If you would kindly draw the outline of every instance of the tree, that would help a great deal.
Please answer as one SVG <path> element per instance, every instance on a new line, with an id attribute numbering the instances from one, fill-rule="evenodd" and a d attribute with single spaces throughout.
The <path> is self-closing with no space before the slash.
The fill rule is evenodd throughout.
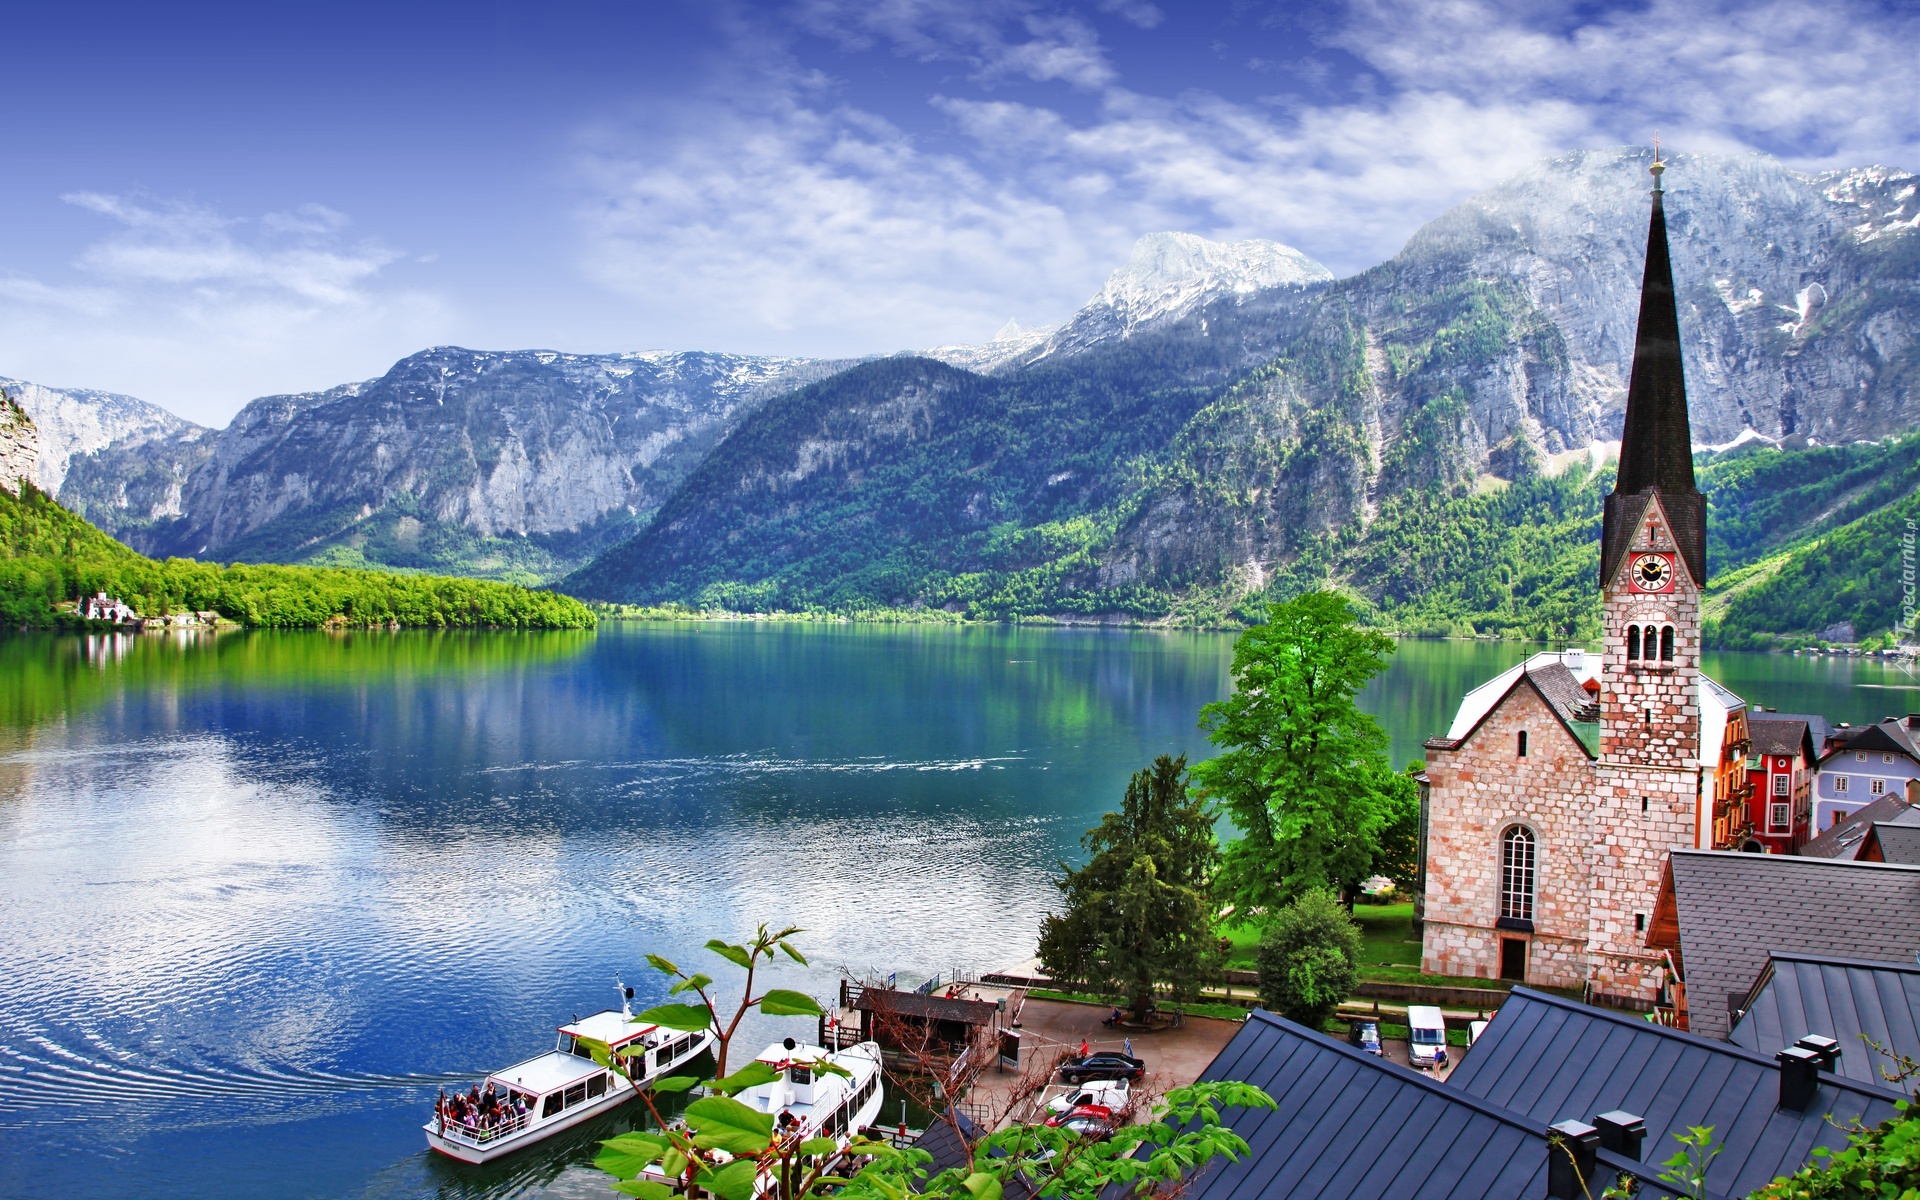
<path id="1" fill-rule="evenodd" d="M 1131 778 L 1119 812 L 1111 812 L 1082 838 L 1091 860 L 1055 881 L 1065 900 L 1064 916 L 1047 915 L 1042 924 L 1038 956 L 1050 978 L 1065 984 L 1124 995 L 1137 1018 L 1144 1020 L 1153 1009 L 1156 986 L 1167 985 L 1176 999 L 1195 999 L 1218 954 L 1213 934 L 1211 879 L 1217 856 L 1212 819 L 1202 801 L 1190 795 L 1185 781 L 1186 760 L 1163 755 Z"/>
<path id="2" fill-rule="evenodd" d="M 1236 640 L 1232 666 L 1234 695 L 1202 708 L 1200 725 L 1224 754 L 1196 765 L 1193 774 L 1202 796 L 1219 802 L 1241 834 L 1222 854 L 1220 889 L 1244 910 L 1273 909 L 1313 887 L 1332 887 L 1350 898 L 1383 860 L 1381 833 L 1417 821 L 1417 791 L 1386 765 L 1387 735 L 1373 718 L 1359 709 L 1354 698 L 1385 667 L 1393 642 L 1382 633 L 1360 629 L 1346 599 L 1332 592 L 1313 592 L 1269 607 L 1267 623 L 1249 628 Z"/>
<path id="3" fill-rule="evenodd" d="M 1325 889 L 1311 889 L 1273 916 L 1257 947 L 1258 987 L 1262 1001 L 1269 1009 L 1310 1028 L 1319 1030 L 1353 988 L 1361 945 L 1360 931 L 1337 896 Z"/>

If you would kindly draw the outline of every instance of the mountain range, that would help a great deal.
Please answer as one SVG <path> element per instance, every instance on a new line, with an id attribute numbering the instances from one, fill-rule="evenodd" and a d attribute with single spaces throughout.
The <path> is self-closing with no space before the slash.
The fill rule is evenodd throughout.
<path id="1" fill-rule="evenodd" d="M 224 431 L 203 430 L 132 399 L 0 381 L 42 428 L 41 486 L 146 553 L 449 570 L 556 585 L 591 599 L 755 609 L 942 607 L 987 616 L 1219 620 L 1245 614 L 1269 590 L 1333 583 L 1399 626 L 1572 632 L 1590 620 L 1590 576 L 1578 581 L 1592 504 L 1623 415 L 1646 226 L 1646 153 L 1585 151 L 1542 162 L 1431 221 L 1391 261 L 1344 279 L 1283 244 L 1152 233 L 1088 303 L 1057 327 L 1006 327 L 993 341 L 853 362 L 658 353 L 595 356 L 437 348 L 407 358 L 378 380 L 251 402 Z M 1881 494 L 1905 469 L 1863 447 L 1920 427 L 1920 208 L 1913 175 L 1880 167 L 1809 175 L 1758 157 L 1676 156 L 1664 177 L 1694 433 L 1730 513 L 1752 511 L 1773 468 L 1735 460 L 1828 454 L 1825 470 L 1872 474 L 1858 495 Z M 1739 567 L 1741 592 L 1718 611 L 1734 624 L 1796 554 L 1879 512 L 1837 495 L 1719 547 L 1715 570 Z"/>

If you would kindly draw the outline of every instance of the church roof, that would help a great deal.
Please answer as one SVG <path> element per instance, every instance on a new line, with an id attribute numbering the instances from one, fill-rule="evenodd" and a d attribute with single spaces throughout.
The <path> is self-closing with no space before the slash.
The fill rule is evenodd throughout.
<path id="1" fill-rule="evenodd" d="M 1677 921 L 1681 965 L 1686 982 L 1689 1025 L 1696 1034 L 1723 1037 L 1730 1027 L 1729 997 L 1742 1004 L 1772 952 L 1811 952 L 1880 960 L 1911 960 L 1920 949 L 1920 867 L 1772 854 L 1676 849 L 1670 855 L 1659 905 L 1672 904 Z"/>
<path id="2" fill-rule="evenodd" d="M 1697 587 L 1706 585 L 1705 502 L 1694 483 L 1692 448 L 1677 312 L 1659 174 L 1664 168 L 1657 160 L 1637 331 L 1615 487 L 1606 500 L 1603 522 L 1601 584 L 1610 582 L 1645 516 L 1649 498 L 1657 493 L 1676 544 Z"/>
<path id="3" fill-rule="evenodd" d="M 1592 701 L 1582 684 L 1599 678 L 1601 656 L 1581 650 L 1541 652 L 1508 669 L 1466 694 L 1444 739 L 1432 739 L 1428 745 L 1450 749 L 1461 743 L 1525 678 L 1531 681 L 1549 707 L 1569 726 L 1597 719 L 1587 711 Z"/>

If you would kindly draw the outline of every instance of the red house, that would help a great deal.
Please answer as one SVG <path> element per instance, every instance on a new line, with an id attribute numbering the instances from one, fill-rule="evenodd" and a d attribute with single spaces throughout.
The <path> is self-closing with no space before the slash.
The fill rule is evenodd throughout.
<path id="1" fill-rule="evenodd" d="M 1748 718 L 1750 749 L 1747 765 L 1751 789 L 1751 834 L 1741 849 L 1793 855 L 1812 836 L 1811 813 L 1812 782 L 1819 755 L 1808 717 L 1754 711 Z"/>

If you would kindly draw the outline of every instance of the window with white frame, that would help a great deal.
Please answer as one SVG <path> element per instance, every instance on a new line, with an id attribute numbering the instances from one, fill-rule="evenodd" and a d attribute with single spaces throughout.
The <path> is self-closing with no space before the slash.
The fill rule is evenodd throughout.
<path id="1" fill-rule="evenodd" d="M 1790 826 L 1790 806 L 1786 803 L 1772 803 L 1769 807 L 1769 826 L 1771 832 L 1786 832 Z"/>
<path id="2" fill-rule="evenodd" d="M 1869 793 L 1877 796 L 1885 793 L 1885 779 L 1875 778 L 1870 781 L 1869 786 Z"/>
<path id="3" fill-rule="evenodd" d="M 1835 794 L 1845 794 L 1849 792 L 1850 788 L 1850 777 L 1845 775 L 1839 775 L 1834 777 L 1833 784 L 1833 790 Z"/>
<path id="4" fill-rule="evenodd" d="M 1790 776 L 1783 774 L 1775 774 L 1772 778 L 1772 793 L 1776 796 L 1786 796 L 1790 794 Z"/>
<path id="5" fill-rule="evenodd" d="M 1536 845 L 1533 833 L 1524 826 L 1512 826 L 1502 834 L 1500 917 L 1532 920 L 1536 867 Z"/>

